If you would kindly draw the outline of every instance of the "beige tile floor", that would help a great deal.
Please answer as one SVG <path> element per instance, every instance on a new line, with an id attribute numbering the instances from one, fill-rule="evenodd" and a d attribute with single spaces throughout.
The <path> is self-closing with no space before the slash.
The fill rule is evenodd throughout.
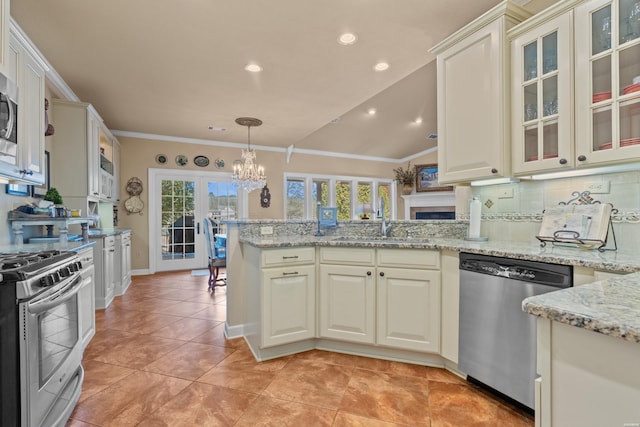
<path id="1" fill-rule="evenodd" d="M 452 374 L 441 369 L 315 350 L 266 362 L 256 362 L 243 339 L 226 340 L 223 334 L 226 288 L 218 288 L 213 295 L 207 291 L 207 277 L 193 277 L 186 271 L 134 277 L 132 285 L 124 296 L 116 298 L 110 307 L 96 313 L 96 335 L 86 350 L 83 360 L 86 375 L 81 399 L 66 427 L 97 426 L 328 426 L 434 426 L 533 426 L 532 418 Z"/>

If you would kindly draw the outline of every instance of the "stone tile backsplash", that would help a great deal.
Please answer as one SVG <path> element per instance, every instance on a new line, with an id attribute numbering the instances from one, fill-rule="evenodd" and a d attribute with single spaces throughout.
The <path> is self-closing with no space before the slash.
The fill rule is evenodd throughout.
<path id="1" fill-rule="evenodd" d="M 568 202 L 576 198 L 579 193 L 589 190 L 593 183 L 609 185 L 609 192 L 600 194 L 592 193 L 590 197 L 603 203 L 610 203 L 621 213 L 614 220 L 614 228 L 618 249 L 633 250 L 638 247 L 637 243 L 640 239 L 640 171 L 540 181 L 522 181 L 517 183 L 483 187 L 471 187 L 469 197 L 478 196 L 483 204 L 482 208 L 483 218 L 481 234 L 495 240 L 529 241 L 536 242 L 535 236 L 540 228 L 539 216 L 546 207 L 556 206 L 562 202 Z M 463 212 L 458 212 L 458 217 L 466 220 L 468 212 L 468 203 L 463 204 L 467 210 Z M 523 214 L 521 219 L 510 218 L 513 213 Z M 503 194 L 512 194 L 514 196 L 505 198 Z M 487 200 L 491 200 L 490 207 L 487 207 Z"/>

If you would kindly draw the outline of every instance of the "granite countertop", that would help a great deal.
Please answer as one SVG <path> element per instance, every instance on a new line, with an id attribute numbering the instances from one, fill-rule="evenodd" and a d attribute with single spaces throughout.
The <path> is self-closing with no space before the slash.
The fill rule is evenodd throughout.
<path id="1" fill-rule="evenodd" d="M 334 236 L 308 236 L 279 236 L 268 239 L 260 238 L 241 238 L 240 242 L 262 248 L 270 248 L 304 246 L 330 246 L 388 248 L 416 248 L 465 252 L 567 265 L 580 266 L 600 270 L 631 274 L 589 284 L 574 287 L 528 298 L 523 301 L 523 310 L 527 313 L 577 327 L 634 342 L 640 343 L 640 258 L 636 252 L 585 250 L 576 247 L 547 244 L 544 248 L 537 243 L 500 241 L 474 242 L 458 239 L 437 238 L 419 239 L 387 239 L 359 237 L 349 238 Z"/>
<path id="2" fill-rule="evenodd" d="M 131 229 L 125 228 L 121 228 L 118 227 L 110 229 L 89 229 L 89 238 L 99 238 L 116 235 L 121 234 L 128 232 L 131 232 Z"/>
<path id="3" fill-rule="evenodd" d="M 377 248 L 407 248 L 445 250 L 483 254 L 518 259 L 523 259 L 551 263 L 586 267 L 605 271 L 630 272 L 640 271 L 640 258 L 636 253 L 617 251 L 584 250 L 574 247 L 548 244 L 542 248 L 539 243 L 500 241 L 474 242 L 461 239 L 435 238 L 392 238 L 383 239 L 379 238 L 331 236 L 295 235 L 287 236 L 274 236 L 267 239 L 263 237 L 241 237 L 240 242 L 260 248 L 275 248 L 305 246 L 362 247 Z"/>
<path id="4" fill-rule="evenodd" d="M 527 313 L 577 327 L 633 342 L 640 343 L 640 272 L 588 284 L 527 298 L 523 302 L 523 310 Z"/>

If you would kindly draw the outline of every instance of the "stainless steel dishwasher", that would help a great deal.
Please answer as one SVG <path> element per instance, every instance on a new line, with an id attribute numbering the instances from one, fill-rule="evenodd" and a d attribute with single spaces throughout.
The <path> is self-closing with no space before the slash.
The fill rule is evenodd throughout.
<path id="1" fill-rule="evenodd" d="M 530 408 L 534 408 L 534 383 L 536 376 L 536 317 L 522 312 L 521 305 L 525 298 L 572 286 L 573 267 L 568 266 L 466 253 L 460 253 L 459 369 L 472 379 L 484 384 Z"/>

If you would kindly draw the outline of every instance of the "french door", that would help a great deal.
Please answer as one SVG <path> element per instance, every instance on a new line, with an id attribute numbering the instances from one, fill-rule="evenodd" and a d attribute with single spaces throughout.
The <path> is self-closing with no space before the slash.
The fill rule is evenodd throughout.
<path id="1" fill-rule="evenodd" d="M 155 169 L 149 169 L 149 266 L 150 272 L 206 268 L 208 260 L 202 220 L 207 216 L 218 219 L 233 219 L 246 216 L 243 211 L 245 195 L 239 197 L 235 186 L 231 184 L 231 173 Z"/>

